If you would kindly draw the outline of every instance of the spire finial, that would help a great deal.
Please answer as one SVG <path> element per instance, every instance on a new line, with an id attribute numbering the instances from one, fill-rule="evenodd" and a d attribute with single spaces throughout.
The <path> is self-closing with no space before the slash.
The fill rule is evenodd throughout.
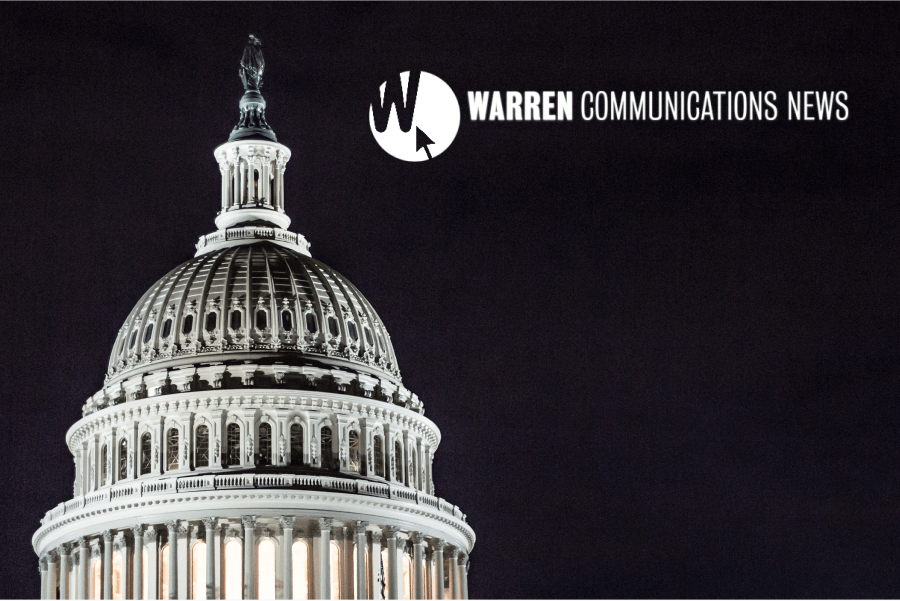
<path id="1" fill-rule="evenodd" d="M 229 141 L 245 139 L 261 138 L 277 141 L 276 137 L 270 126 L 266 123 L 265 116 L 266 103 L 260 91 L 265 64 L 260 41 L 256 36 L 250 34 L 241 59 L 239 73 L 245 92 L 240 102 L 240 116 L 239 121 L 229 137 Z"/>

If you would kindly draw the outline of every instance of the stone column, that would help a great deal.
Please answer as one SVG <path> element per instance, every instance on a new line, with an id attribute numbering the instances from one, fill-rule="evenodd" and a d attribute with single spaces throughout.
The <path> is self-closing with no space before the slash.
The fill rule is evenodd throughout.
<path id="1" fill-rule="evenodd" d="M 158 582 L 159 578 L 158 573 L 159 554 L 157 544 L 157 529 L 153 526 L 149 526 L 144 534 L 145 539 L 148 544 L 147 557 L 148 562 L 146 578 L 147 582 L 147 599 L 154 600 L 159 599 Z"/>
<path id="2" fill-rule="evenodd" d="M 102 578 L 102 599 L 108 600 L 112 598 L 112 542 L 113 536 L 111 530 L 107 530 L 102 533 L 103 543 Z"/>
<path id="3" fill-rule="evenodd" d="M 228 198 L 228 193 L 230 186 L 229 170 L 227 162 L 219 164 L 220 172 L 222 176 L 221 210 L 224 212 L 227 208 L 229 203 Z"/>
<path id="4" fill-rule="evenodd" d="M 46 556 L 39 559 L 39 569 L 41 581 L 40 594 L 40 599 L 44 600 L 49 599 L 48 590 L 48 562 Z"/>
<path id="5" fill-rule="evenodd" d="M 425 564 L 424 568 L 425 580 L 425 599 L 434 599 L 434 559 L 432 550 L 426 546 L 425 555 Z"/>
<path id="6" fill-rule="evenodd" d="M 165 521 L 168 533 L 168 559 L 169 567 L 168 598 L 173 600 L 178 599 L 177 558 L 178 526 L 177 520 Z"/>
<path id="7" fill-rule="evenodd" d="M 425 543 L 424 539 L 420 533 L 413 533 L 412 540 L 414 547 L 413 567 L 414 571 L 413 575 L 414 581 L 414 599 L 425 599 L 424 572 L 423 565 L 424 561 Z"/>
<path id="8" fill-rule="evenodd" d="M 468 600 L 468 591 L 467 576 L 470 560 L 466 555 L 462 555 L 460 563 L 460 597 L 464 600 Z"/>
<path id="9" fill-rule="evenodd" d="M 332 518 L 319 518 L 318 522 L 319 536 L 317 540 L 315 557 L 316 589 L 316 599 L 331 599 L 331 593 L 330 545 L 331 542 Z"/>
<path id="10" fill-rule="evenodd" d="M 256 515 L 247 515 L 242 517 L 244 533 L 244 599 L 257 599 L 256 585 L 255 560 L 256 550 L 255 537 Z"/>
<path id="11" fill-rule="evenodd" d="M 293 528 L 295 519 L 294 516 L 281 516 L 279 523 L 283 531 L 283 585 L 282 589 L 283 593 L 283 599 L 290 600 L 293 598 L 293 581 L 292 560 Z"/>
<path id="12" fill-rule="evenodd" d="M 365 551 L 367 542 L 366 539 L 366 530 L 369 523 L 365 521 L 355 521 L 355 547 L 357 568 L 356 575 L 356 599 L 367 599 L 366 574 L 366 568 Z"/>
<path id="13" fill-rule="evenodd" d="M 133 588 L 132 599 L 142 599 L 143 583 L 143 524 L 138 524 L 131 528 L 134 539 L 133 570 L 132 573 Z"/>
<path id="14" fill-rule="evenodd" d="M 459 578 L 458 569 L 458 564 L 457 560 L 459 552 L 458 548 L 452 548 L 449 554 L 449 562 L 451 599 L 459 599 L 459 586 L 458 582 Z"/>
<path id="15" fill-rule="evenodd" d="M 89 569 L 89 560 L 90 554 L 86 539 L 82 537 L 77 540 L 79 556 L 78 583 L 76 591 L 76 599 L 88 599 L 88 585 L 90 572 Z"/>
<path id="16" fill-rule="evenodd" d="M 70 543 L 63 543 L 59 549 L 60 562 L 59 581 L 59 599 L 68 599 L 70 595 L 69 587 L 69 562 L 71 549 L 72 547 Z"/>
<path id="17" fill-rule="evenodd" d="M 205 576 L 206 588 L 206 599 L 215 599 L 215 548 L 214 544 L 217 525 L 218 521 L 218 517 L 207 517 L 202 519 L 205 529 L 206 557 L 206 572 Z"/>
<path id="18" fill-rule="evenodd" d="M 397 540 L 398 528 L 390 525 L 387 529 L 388 563 L 387 569 L 388 573 L 388 593 L 389 599 L 401 599 L 398 573 Z"/>
<path id="19" fill-rule="evenodd" d="M 433 541 L 434 555 L 434 559 L 436 571 L 435 575 L 436 587 L 436 594 L 435 599 L 442 600 L 444 599 L 444 591 L 443 550 L 446 542 L 442 540 Z"/>
<path id="20" fill-rule="evenodd" d="M 382 533 L 380 528 L 373 531 L 371 537 L 372 541 L 370 549 L 371 568 L 370 581 L 372 583 L 371 590 L 371 599 L 381 599 L 381 581 L 382 577 L 381 562 L 381 547 Z"/>
<path id="21" fill-rule="evenodd" d="M 56 549 L 53 549 L 47 552 L 47 599 L 56 599 L 57 571 L 59 564 L 59 556 Z"/>

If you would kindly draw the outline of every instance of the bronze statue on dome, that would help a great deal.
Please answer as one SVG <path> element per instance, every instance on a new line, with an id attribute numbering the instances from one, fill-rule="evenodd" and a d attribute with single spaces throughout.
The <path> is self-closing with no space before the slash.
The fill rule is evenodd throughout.
<path id="1" fill-rule="evenodd" d="M 265 63 L 261 47 L 261 41 L 255 36 L 251 34 L 243 52 L 239 74 L 243 83 L 245 90 L 260 90 L 262 83 L 262 79 Z"/>

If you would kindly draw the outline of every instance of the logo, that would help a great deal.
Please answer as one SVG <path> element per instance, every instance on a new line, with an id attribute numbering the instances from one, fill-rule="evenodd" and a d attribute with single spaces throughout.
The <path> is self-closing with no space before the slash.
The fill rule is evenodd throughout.
<path id="1" fill-rule="evenodd" d="M 425 71 L 407 71 L 382 83 L 370 106 L 369 119 L 372 132 L 377 142 L 388 154 L 405 161 L 415 162 L 433 159 L 445 151 L 455 139 L 460 123 L 460 108 L 456 96 L 450 87 L 441 79 Z"/>

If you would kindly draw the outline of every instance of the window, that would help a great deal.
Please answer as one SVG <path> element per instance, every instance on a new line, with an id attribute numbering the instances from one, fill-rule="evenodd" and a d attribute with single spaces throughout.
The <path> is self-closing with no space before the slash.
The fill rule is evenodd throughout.
<path id="1" fill-rule="evenodd" d="M 167 433 L 166 448 L 166 471 L 179 469 L 178 457 L 179 445 L 179 431 L 175 428 L 170 428 Z"/>
<path id="2" fill-rule="evenodd" d="M 112 562 L 112 572 L 111 576 L 112 582 L 112 600 L 123 600 L 122 587 L 122 563 L 121 554 L 114 552 Z"/>
<path id="3" fill-rule="evenodd" d="M 385 477 L 383 444 L 382 437 L 377 434 L 374 438 L 374 461 L 375 475 L 383 478 Z"/>
<path id="4" fill-rule="evenodd" d="M 199 541 L 193 545 L 191 552 L 191 583 L 192 599 L 206 599 L 206 542 Z"/>
<path id="5" fill-rule="evenodd" d="M 241 465 L 240 446 L 241 442 L 240 437 L 240 426 L 236 423 L 232 423 L 227 426 L 226 435 L 226 466 Z"/>
<path id="6" fill-rule="evenodd" d="M 172 325 L 172 319 L 168 318 L 164 323 L 163 327 L 162 336 L 163 338 L 167 338 L 171 335 Z"/>
<path id="7" fill-rule="evenodd" d="M 230 328 L 234 330 L 239 330 L 242 326 L 242 312 L 239 310 L 232 310 L 230 317 Z"/>
<path id="8" fill-rule="evenodd" d="M 169 544 L 167 543 L 161 548 L 160 555 L 160 568 L 159 573 L 160 581 L 159 585 L 160 599 L 169 599 Z"/>
<path id="9" fill-rule="evenodd" d="M 107 445 L 103 445 L 101 452 L 101 464 L 100 469 L 101 477 L 101 481 L 100 485 L 105 486 L 107 482 Z"/>
<path id="10" fill-rule="evenodd" d="M 153 328 L 153 324 L 151 323 L 146 327 L 143 339 L 143 343 L 145 344 L 149 343 L 150 340 L 152 336 Z"/>
<path id="11" fill-rule="evenodd" d="M 309 569 L 309 549 L 307 543 L 302 540 L 296 540 L 292 546 L 292 566 L 293 588 L 293 600 L 305 600 L 309 599 L 309 581 L 308 577 Z"/>
<path id="12" fill-rule="evenodd" d="M 91 599 L 100 600 L 102 596 L 102 578 L 101 563 L 100 559 L 97 559 L 92 562 L 91 569 Z"/>
<path id="13" fill-rule="evenodd" d="M 395 474 L 394 476 L 395 480 L 402 483 L 404 479 L 403 476 L 403 464 L 404 462 L 402 446 L 400 442 L 396 440 L 395 445 Z"/>
<path id="14" fill-rule="evenodd" d="M 193 329 L 193 322 L 194 318 L 193 314 L 189 314 L 185 316 L 183 324 L 183 334 L 187 335 L 191 333 Z"/>
<path id="15" fill-rule="evenodd" d="M 292 424 L 290 430 L 290 441 L 291 465 L 303 465 L 303 438 L 302 429 L 299 424 Z"/>
<path id="16" fill-rule="evenodd" d="M 257 582 L 258 586 L 258 599 L 275 599 L 275 582 L 276 578 L 275 569 L 275 546 L 271 540 L 262 540 L 258 546 L 258 578 Z"/>
<path id="17" fill-rule="evenodd" d="M 413 599 L 412 582 L 413 575 L 412 572 L 412 562 L 409 554 L 404 553 L 403 566 L 403 599 L 408 600 Z"/>
<path id="18" fill-rule="evenodd" d="M 349 434 L 349 470 L 358 473 L 360 472 L 360 446 L 359 433 L 355 431 L 351 431 Z"/>
<path id="19" fill-rule="evenodd" d="M 353 341 L 353 342 L 357 342 L 359 337 L 358 338 L 358 333 L 357 328 L 355 322 L 350 321 L 348 324 L 348 329 L 350 337 Z"/>
<path id="20" fill-rule="evenodd" d="M 148 433 L 144 433 L 141 438 L 141 464 L 140 471 L 141 475 L 149 474 L 151 470 L 151 435 Z"/>
<path id="21" fill-rule="evenodd" d="M 128 467 L 127 463 L 128 453 L 128 445 L 127 441 L 124 437 L 120 442 L 119 447 L 119 456 L 118 461 L 119 465 L 118 474 L 118 480 L 125 480 L 128 476 Z"/>
<path id="22" fill-rule="evenodd" d="M 267 322 L 267 312 L 261 309 L 256 311 L 256 328 L 262 330 L 266 329 L 268 327 Z"/>
<path id="23" fill-rule="evenodd" d="M 326 426 L 321 429 L 321 463 L 322 467 L 328 469 L 332 468 L 333 464 L 332 439 L 332 433 L 331 428 Z"/>
<path id="24" fill-rule="evenodd" d="M 330 599 L 341 599 L 341 557 L 340 549 L 337 543 L 332 541 L 330 545 L 331 592 Z"/>
<path id="25" fill-rule="evenodd" d="M 241 543 L 235 539 L 231 539 L 225 546 L 225 594 L 224 599 L 229 600 L 241 600 L 243 594 L 242 587 L 243 583 L 242 580 L 243 560 Z M 160 598 L 168 599 L 167 595 Z"/>
<path id="26" fill-rule="evenodd" d="M 311 312 L 307 312 L 305 317 L 306 323 L 306 328 L 308 332 L 313 333 L 317 333 L 317 321 L 315 315 Z"/>
<path id="27" fill-rule="evenodd" d="M 371 333 L 368 327 L 364 327 L 364 333 L 367 345 L 370 347 L 374 345 Z"/>
<path id="28" fill-rule="evenodd" d="M 196 435 L 196 458 L 195 463 L 196 467 L 209 467 L 209 428 L 203 424 L 197 428 Z"/>
<path id="29" fill-rule="evenodd" d="M 281 322 L 282 330 L 289 331 L 293 328 L 291 311 L 286 310 L 281 311 Z"/>
<path id="30" fill-rule="evenodd" d="M 138 331 L 134 330 L 130 339 L 129 345 L 129 349 L 133 348 L 135 344 Z"/>
<path id="31" fill-rule="evenodd" d="M 259 465 L 262 466 L 271 465 L 272 447 L 272 429 L 270 424 L 266 423 L 262 423 L 259 427 Z"/>
<path id="32" fill-rule="evenodd" d="M 215 331 L 217 324 L 217 312 L 210 312 L 206 318 L 206 325 L 205 329 L 209 332 Z"/>
<path id="33" fill-rule="evenodd" d="M 339 329 L 337 319 L 333 316 L 328 316 L 328 322 L 329 330 L 332 336 L 339 336 Z"/>

